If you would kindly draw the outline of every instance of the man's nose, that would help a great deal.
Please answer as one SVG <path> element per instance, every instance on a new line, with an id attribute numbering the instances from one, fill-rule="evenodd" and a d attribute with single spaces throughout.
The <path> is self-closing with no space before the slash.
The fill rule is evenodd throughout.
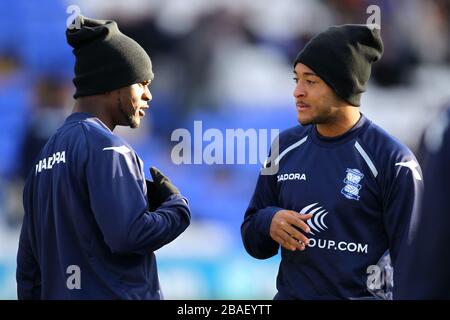
<path id="1" fill-rule="evenodd" d="M 306 93 L 303 86 L 299 83 L 295 86 L 293 93 L 293 94 L 295 98 L 299 97 L 303 97 L 307 94 Z"/>
<path id="2" fill-rule="evenodd" d="M 143 99 L 146 101 L 151 101 L 152 99 L 152 95 L 149 90 L 148 86 L 146 86 L 144 90 Z"/>

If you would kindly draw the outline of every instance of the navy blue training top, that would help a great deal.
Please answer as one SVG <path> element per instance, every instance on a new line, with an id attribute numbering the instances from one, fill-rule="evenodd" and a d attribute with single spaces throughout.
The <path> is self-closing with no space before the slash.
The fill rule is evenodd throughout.
<path id="1" fill-rule="evenodd" d="M 312 232 L 306 236 L 311 240 L 305 251 L 293 251 L 282 248 L 280 265 L 277 280 L 277 299 L 355 299 L 373 297 L 374 290 L 388 287 L 384 279 L 373 280 L 373 276 L 383 274 L 374 269 L 384 254 L 389 252 L 395 272 L 398 253 L 402 245 L 413 212 L 417 209 L 423 187 L 421 170 L 413 154 L 409 149 L 361 114 L 360 119 L 352 129 L 339 137 L 327 138 L 320 136 L 314 125 L 294 127 L 281 133 L 279 137 L 279 155 L 273 156 L 270 165 L 278 165 L 278 173 L 271 175 L 259 175 L 255 191 L 245 215 L 241 230 L 244 245 L 248 253 L 259 260 L 275 256 L 281 246 L 270 237 L 270 224 L 275 213 L 282 209 L 292 210 L 304 214 L 310 213 L 314 216 L 308 222 Z"/>
<path id="2" fill-rule="evenodd" d="M 186 199 L 177 195 L 172 196 L 154 212 L 149 212 L 143 163 L 129 144 L 114 134 L 98 119 L 84 113 L 74 113 L 67 118 L 64 124 L 49 140 L 41 152 L 26 181 L 23 197 L 25 214 L 21 232 L 17 260 L 18 299 L 162 299 L 154 251 L 173 240 L 185 230 L 190 222 L 190 213 Z"/>

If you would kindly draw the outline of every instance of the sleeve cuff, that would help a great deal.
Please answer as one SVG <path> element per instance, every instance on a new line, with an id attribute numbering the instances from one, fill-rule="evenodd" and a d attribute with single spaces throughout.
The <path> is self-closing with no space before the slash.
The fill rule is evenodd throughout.
<path id="1" fill-rule="evenodd" d="M 257 231 L 267 236 L 270 236 L 270 228 L 273 217 L 278 211 L 283 210 L 284 209 L 277 207 L 267 207 L 265 208 L 260 210 L 258 213 Z"/>

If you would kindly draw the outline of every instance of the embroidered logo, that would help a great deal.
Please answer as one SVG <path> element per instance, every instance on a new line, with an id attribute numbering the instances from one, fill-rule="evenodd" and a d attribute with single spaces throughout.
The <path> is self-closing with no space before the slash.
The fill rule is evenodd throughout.
<path id="1" fill-rule="evenodd" d="M 360 181 L 363 179 L 364 175 L 362 172 L 357 169 L 353 169 L 347 168 L 346 172 L 347 172 L 346 178 L 344 180 L 345 185 L 341 190 L 341 192 L 346 198 L 359 201 L 360 195 L 359 197 L 359 192 L 362 186 L 361 187 Z"/>

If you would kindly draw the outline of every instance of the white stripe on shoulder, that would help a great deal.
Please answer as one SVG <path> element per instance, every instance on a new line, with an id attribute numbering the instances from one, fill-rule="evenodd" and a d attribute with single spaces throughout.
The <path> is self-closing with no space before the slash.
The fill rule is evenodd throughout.
<path id="1" fill-rule="evenodd" d="M 418 169 L 419 165 L 415 160 L 408 160 L 410 161 L 400 162 L 396 163 L 395 166 L 401 166 L 409 168 L 413 173 L 414 178 L 417 180 L 421 181 L 422 179 L 422 178 Z"/>
<path id="2" fill-rule="evenodd" d="M 127 147 L 124 145 L 122 145 L 118 147 L 107 147 L 103 148 L 103 151 L 110 150 L 115 151 L 121 154 L 125 154 L 131 152 L 131 150 Z"/>
<path id="3" fill-rule="evenodd" d="M 277 165 L 278 165 L 281 159 L 289 152 L 303 144 L 306 140 L 307 140 L 308 136 L 306 136 L 297 142 L 293 144 L 287 148 L 275 159 L 274 164 Z"/>
<path id="4" fill-rule="evenodd" d="M 355 143 L 355 146 L 358 151 L 363 158 L 369 167 L 374 177 L 377 177 L 378 173 L 378 172 L 374 164 L 368 155 L 359 143 L 357 140 Z"/>

